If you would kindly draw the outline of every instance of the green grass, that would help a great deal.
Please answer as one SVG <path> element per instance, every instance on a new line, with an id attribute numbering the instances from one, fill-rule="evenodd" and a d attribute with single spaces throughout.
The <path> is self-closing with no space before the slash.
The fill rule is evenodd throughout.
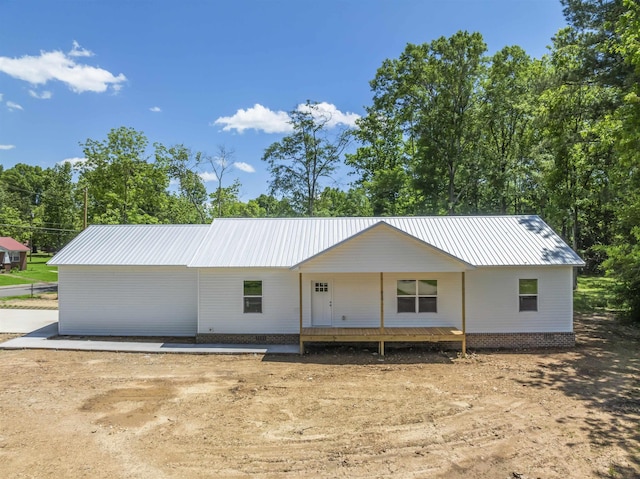
<path id="1" fill-rule="evenodd" d="M 614 293 L 615 281 L 614 279 L 601 276 L 581 276 L 578 277 L 578 286 L 574 293 L 574 311 L 581 313 L 592 313 L 597 311 L 616 310 L 616 301 Z"/>
<path id="2" fill-rule="evenodd" d="M 43 282 L 56 282 L 58 279 L 57 268 L 47 266 L 46 263 L 53 256 L 46 254 L 33 254 L 30 261 L 27 255 L 27 269 L 23 271 L 19 271 L 12 273 L 6 273 L 0 274 L 0 286 L 5 286 L 36 283 Z"/>

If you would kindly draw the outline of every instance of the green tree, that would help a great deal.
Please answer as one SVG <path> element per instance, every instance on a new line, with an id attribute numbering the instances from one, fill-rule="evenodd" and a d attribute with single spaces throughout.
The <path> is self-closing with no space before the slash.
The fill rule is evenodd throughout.
<path id="1" fill-rule="evenodd" d="M 69 163 L 65 163 L 46 170 L 45 186 L 42 198 L 42 218 L 41 225 L 45 228 L 42 233 L 42 247 L 48 250 L 58 251 L 72 239 L 80 229 L 80 208 L 74 199 L 75 193 L 75 187 L 72 168 Z"/>
<path id="2" fill-rule="evenodd" d="M 619 173 L 616 178 L 616 188 L 619 200 L 615 213 L 616 223 L 616 235 L 612 244 L 605 248 L 608 257 L 604 264 L 607 274 L 616 278 L 619 285 L 617 292 L 620 303 L 633 320 L 640 323 L 640 94 L 640 19 L 640 6 L 636 1 L 626 0 L 622 4 L 624 9 L 615 23 L 616 40 L 608 45 L 614 54 L 621 56 L 630 70 L 624 82 L 623 101 L 614 115 L 620 126 L 616 131 L 616 152 L 620 157 Z"/>
<path id="3" fill-rule="evenodd" d="M 428 44 L 416 45 L 409 43 L 398 59 L 384 61 L 370 85 L 374 93 L 373 104 L 365 120 L 360 123 L 359 138 L 366 144 L 351 160 L 362 176 L 361 184 L 376 193 L 377 200 L 372 201 L 377 211 L 379 201 L 384 195 L 385 185 L 388 185 L 387 203 L 392 202 L 394 194 L 402 198 L 406 179 L 411 179 L 417 201 L 415 213 L 464 212 L 463 202 L 474 194 L 480 181 L 477 155 L 478 123 L 478 94 L 477 87 L 484 69 L 484 54 L 486 46 L 480 34 L 460 31 L 448 38 L 442 37 Z M 371 160 L 379 151 L 383 151 L 382 160 Z M 382 201 L 382 208 L 388 212 L 388 207 Z M 376 173 L 381 167 L 386 173 Z"/>
<path id="4" fill-rule="evenodd" d="M 317 103 L 307 101 L 305 105 L 290 112 L 290 122 L 293 132 L 267 148 L 262 159 L 267 162 L 272 178 L 270 186 L 272 194 L 280 194 L 289 199 L 296 212 L 308 216 L 316 216 L 315 203 L 322 188 L 322 180 L 329 178 L 340 162 L 342 155 L 350 140 L 349 130 L 342 130 L 332 136 L 329 131 L 331 116 L 319 108 Z"/>
<path id="5" fill-rule="evenodd" d="M 373 213 L 368 199 L 363 189 L 357 188 L 344 191 L 336 188 L 326 187 L 322 192 L 316 204 L 318 216 L 335 217 L 351 217 L 355 216 L 362 217 L 371 216 Z"/>
<path id="6" fill-rule="evenodd" d="M 616 168 L 612 139 L 608 131 L 611 125 L 607 120 L 607 115 L 618 94 L 617 89 L 584 77 L 584 56 L 577 32 L 569 27 L 558 32 L 554 40 L 550 59 L 552 84 L 540 95 L 539 126 L 542 134 L 541 146 L 547 153 L 549 159 L 544 167 L 549 199 L 546 210 L 549 220 L 576 249 L 589 254 L 591 246 L 609 242 L 611 238 L 609 224 L 611 204 L 610 175 Z M 582 225 L 594 224 L 599 221 L 604 229 L 589 230 L 597 236 L 586 236 Z"/>
<path id="7" fill-rule="evenodd" d="M 357 128 L 354 132 L 355 138 L 362 144 L 355 153 L 346 155 L 346 163 L 354 168 L 355 172 L 359 177 L 355 183 L 363 188 L 369 198 L 373 214 L 377 216 L 412 214 L 416 208 L 416 193 L 413 188 L 411 173 L 408 167 L 410 157 L 399 120 L 394 116 L 396 112 L 367 106 L 367 115 L 357 120 Z"/>
<path id="8" fill-rule="evenodd" d="M 197 172 L 198 165 L 202 162 L 203 155 L 200 151 L 194 153 L 183 145 L 176 145 L 168 148 L 156 142 L 155 147 L 156 164 L 163 166 L 171 179 L 175 179 L 178 183 L 179 189 L 179 194 L 170 196 L 167 211 L 167 216 L 170 223 L 207 223 L 210 219 L 208 203 L 208 196 L 205 185 Z"/>
<path id="9" fill-rule="evenodd" d="M 159 223 L 167 204 L 169 178 L 164 166 L 149 162 L 146 150 L 148 141 L 144 134 L 131 128 L 122 127 L 109 131 L 106 141 L 88 139 L 81 144 L 86 160 L 80 167 L 80 186 L 88 188 L 90 223 L 117 224 Z"/>
<path id="10" fill-rule="evenodd" d="M 482 211 L 504 214 L 522 212 L 522 199 L 530 196 L 532 192 L 524 186 L 530 186 L 523 176 L 531 170 L 532 152 L 532 120 L 535 107 L 534 100 L 535 95 L 534 74 L 539 74 L 538 65 L 532 61 L 523 49 L 517 46 L 508 46 L 493 55 L 485 77 L 481 84 L 480 124 L 481 136 L 480 140 L 481 154 L 480 158 L 486 179 L 482 193 Z"/>

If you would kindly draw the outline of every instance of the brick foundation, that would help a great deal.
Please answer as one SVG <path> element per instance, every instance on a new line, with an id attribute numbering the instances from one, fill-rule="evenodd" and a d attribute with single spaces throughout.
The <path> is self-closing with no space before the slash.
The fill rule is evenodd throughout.
<path id="1" fill-rule="evenodd" d="M 534 348 L 571 348 L 575 346 L 575 333 L 571 332 L 563 332 L 559 333 L 466 333 L 467 348 L 476 349 L 511 349 Z"/>
<path id="2" fill-rule="evenodd" d="M 512 349 L 555 348 L 571 348 L 575 346 L 575 332 L 563 332 L 559 333 L 467 333 L 467 349 Z M 299 344 L 299 334 L 231 334 L 209 333 L 207 334 L 198 334 L 195 341 L 200 344 L 207 343 L 238 344 Z M 460 350 L 460 342 L 442 342 L 440 343 L 433 343 L 434 347 L 445 349 Z"/>
<path id="3" fill-rule="evenodd" d="M 238 344 L 299 344 L 299 334 L 231 334 L 207 333 L 205 334 L 196 334 L 196 343 L 202 344 L 207 343 Z"/>

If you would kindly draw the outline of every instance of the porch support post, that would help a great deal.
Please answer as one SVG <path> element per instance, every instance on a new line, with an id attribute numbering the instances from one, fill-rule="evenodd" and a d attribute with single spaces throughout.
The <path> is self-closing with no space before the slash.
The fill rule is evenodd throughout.
<path id="1" fill-rule="evenodd" d="M 380 272 L 380 335 L 384 334 L 384 304 L 383 283 L 383 272 Z M 384 341 L 380 339 L 379 346 L 379 354 L 384 357 Z"/>
<path id="2" fill-rule="evenodd" d="M 461 289 L 462 293 L 461 303 L 462 311 L 462 353 L 463 357 L 466 356 L 466 302 L 465 304 L 466 298 L 465 272 L 463 271 L 461 274 L 461 279 L 462 285 Z"/>
<path id="3" fill-rule="evenodd" d="M 304 353 L 304 343 L 302 334 L 303 324 L 303 310 L 302 287 L 302 271 L 299 274 L 299 334 L 299 340 L 300 354 L 303 355 Z"/>

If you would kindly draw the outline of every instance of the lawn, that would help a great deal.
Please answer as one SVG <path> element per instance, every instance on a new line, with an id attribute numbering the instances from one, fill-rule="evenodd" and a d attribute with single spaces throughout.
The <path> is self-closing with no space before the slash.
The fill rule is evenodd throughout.
<path id="1" fill-rule="evenodd" d="M 590 276 L 580 275 L 578 278 L 578 286 L 574 293 L 574 311 L 580 313 L 590 313 L 616 310 L 616 302 L 614 292 L 615 280 L 611 278 L 600 276 Z"/>
<path id="2" fill-rule="evenodd" d="M 23 271 L 0 274 L 0 286 L 5 286 L 36 283 L 43 282 L 57 282 L 58 278 L 57 267 L 46 266 L 46 262 L 50 260 L 52 256 L 48 254 L 33 254 L 31 258 L 27 262 L 27 269 Z"/>

